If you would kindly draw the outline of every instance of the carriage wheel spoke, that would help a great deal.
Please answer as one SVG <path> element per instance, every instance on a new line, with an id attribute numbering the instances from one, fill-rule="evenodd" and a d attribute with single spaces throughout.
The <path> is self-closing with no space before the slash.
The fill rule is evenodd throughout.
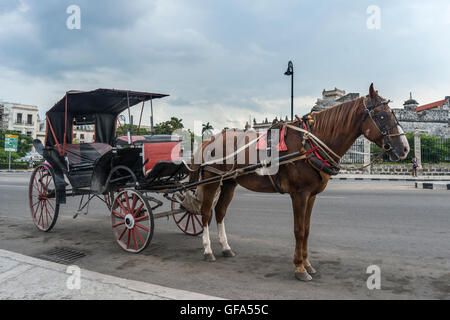
<path id="1" fill-rule="evenodd" d="M 45 213 L 46 218 L 47 226 L 49 226 L 48 216 L 49 216 L 48 208 L 47 207 L 46 202 L 44 202 L 44 203 L 46 214 Z"/>
<path id="2" fill-rule="evenodd" d="M 126 208 L 124 207 L 121 199 L 117 199 L 117 201 L 119 205 L 123 210 L 123 212 L 127 213 L 128 212 Z"/>
<path id="3" fill-rule="evenodd" d="M 145 243 L 145 241 L 138 229 L 139 228 L 134 228 L 135 231 L 138 236 L 138 237 L 143 245 Z"/>
<path id="4" fill-rule="evenodd" d="M 133 228 L 131 231 L 132 231 L 133 240 L 135 247 L 136 250 L 138 250 L 138 244 L 136 238 L 135 232 Z"/>
<path id="5" fill-rule="evenodd" d="M 38 225 L 41 226 L 41 219 L 43 216 L 43 204 L 41 204 L 40 214 L 38 222 Z"/>
<path id="6" fill-rule="evenodd" d="M 203 226 L 203 224 L 197 216 L 198 215 L 194 214 L 193 215 L 200 225 Z"/>
<path id="7" fill-rule="evenodd" d="M 136 194 L 133 194 L 133 199 L 132 204 L 130 210 L 130 212 L 134 212 L 135 206 L 137 201 L 137 197 Z"/>
<path id="8" fill-rule="evenodd" d="M 113 225 L 112 227 L 115 228 L 121 225 L 124 225 L 126 223 L 123 221 L 121 222 L 119 222 Z"/>
<path id="9" fill-rule="evenodd" d="M 128 228 L 125 226 L 124 229 L 120 235 L 118 239 L 120 241 Z"/>
<path id="10" fill-rule="evenodd" d="M 40 205 L 41 203 L 41 199 L 40 201 L 39 199 L 38 204 L 35 209 L 36 210 L 32 211 L 32 215 L 34 220 L 36 220 L 36 215 L 39 210 Z"/>
<path id="11" fill-rule="evenodd" d="M 197 233 L 196 230 L 194 218 L 194 214 L 192 214 L 191 216 L 194 232 L 195 233 Z"/>
<path id="12" fill-rule="evenodd" d="M 35 188 L 38 193 L 39 196 L 41 194 L 41 192 L 38 188 L 38 182 L 36 181 L 36 177 L 35 180 L 36 183 L 33 183 L 33 187 Z"/>
<path id="13" fill-rule="evenodd" d="M 140 217 L 135 219 L 135 222 L 143 221 L 144 220 L 148 220 L 149 216 L 150 215 L 144 215 L 146 216 L 142 216 Z"/>
<path id="14" fill-rule="evenodd" d="M 47 178 L 45 186 L 45 190 L 48 190 L 48 187 L 51 182 L 52 179 L 50 179 L 50 175 L 48 174 L 47 173 Z"/>
<path id="15" fill-rule="evenodd" d="M 149 232 L 149 229 L 146 227 L 138 223 L 135 223 L 135 226 L 140 228 L 148 232 Z"/>
<path id="16" fill-rule="evenodd" d="M 142 202 L 136 210 L 137 211 L 131 212 L 134 218 L 135 217 L 140 213 L 140 212 L 144 205 L 144 202 Z"/>
<path id="17" fill-rule="evenodd" d="M 127 249 L 131 248 L 130 247 L 130 240 L 131 232 L 132 231 L 128 230 L 128 234 L 127 238 L 128 236 L 127 243 Z"/>
<path id="18" fill-rule="evenodd" d="M 112 210 L 112 213 L 116 216 L 123 219 L 126 218 L 124 217 L 126 216 L 121 213 L 115 210 Z"/>
<path id="19" fill-rule="evenodd" d="M 188 212 L 186 212 L 182 217 L 179 221 L 178 219 L 178 223 L 182 223 L 181 222 L 188 214 Z"/>
<path id="20" fill-rule="evenodd" d="M 188 216 L 187 222 L 185 226 L 185 230 L 188 231 L 189 227 L 190 217 L 190 213 Z"/>
<path id="21" fill-rule="evenodd" d="M 32 205 L 33 208 L 36 204 L 39 204 L 40 200 L 37 201 L 33 204 Z"/>
<path id="22" fill-rule="evenodd" d="M 51 207 L 52 210 L 55 211 L 55 209 L 53 205 L 50 200 L 50 198 L 47 202 Z"/>
<path id="23" fill-rule="evenodd" d="M 126 212 L 132 212 L 130 206 L 128 194 L 128 192 L 125 192 L 124 195 L 125 195 L 126 203 L 128 211 Z"/>

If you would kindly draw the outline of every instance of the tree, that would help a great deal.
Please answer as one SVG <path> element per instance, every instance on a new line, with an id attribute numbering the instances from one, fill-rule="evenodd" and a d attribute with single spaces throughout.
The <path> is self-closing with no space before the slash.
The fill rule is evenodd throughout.
<path id="1" fill-rule="evenodd" d="M 214 129 L 212 125 L 208 122 L 206 124 L 202 124 L 202 134 L 203 134 L 207 131 L 212 131 Z"/>
<path id="2" fill-rule="evenodd" d="M 122 126 L 118 126 L 117 128 L 117 132 L 119 136 L 121 136 L 126 135 L 129 130 L 130 132 L 130 124 L 123 124 Z M 137 125 L 133 125 L 133 135 L 149 135 L 152 133 L 146 129 L 142 128 L 143 127 L 139 128 L 139 133 L 138 131 L 138 127 Z"/>
<path id="3" fill-rule="evenodd" d="M 183 120 L 176 117 L 170 117 L 172 118 L 168 121 L 163 122 L 159 123 L 154 126 L 154 130 L 155 134 L 166 134 L 170 135 L 171 134 L 176 130 L 183 129 L 184 127 L 182 121 Z"/>

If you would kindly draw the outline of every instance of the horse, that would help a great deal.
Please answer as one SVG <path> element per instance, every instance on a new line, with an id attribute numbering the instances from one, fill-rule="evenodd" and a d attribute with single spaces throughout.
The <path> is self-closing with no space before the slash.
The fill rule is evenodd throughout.
<path id="1" fill-rule="evenodd" d="M 237 185 L 256 192 L 269 193 L 285 192 L 289 194 L 292 202 L 294 221 L 295 248 L 293 261 L 295 268 L 295 278 L 301 281 L 310 281 L 316 272 L 308 258 L 308 239 L 310 232 L 311 214 L 317 195 L 325 189 L 332 173 L 324 170 L 324 166 L 319 167 L 309 160 L 327 157 L 322 153 L 317 154 L 317 144 L 313 150 L 312 144 L 305 143 L 305 131 L 309 132 L 326 145 L 331 154 L 327 163 L 338 163 L 340 158 L 347 152 L 358 137 L 362 135 L 383 149 L 394 162 L 407 157 L 410 147 L 403 131 L 394 114 L 388 105 L 390 101 L 379 96 L 372 83 L 369 88 L 369 94 L 324 110 L 310 113 L 306 118 L 299 118 L 286 124 L 285 141 L 287 151 L 280 151 L 280 157 L 302 150 L 309 156 L 304 159 L 281 164 L 275 174 L 261 175 L 254 172 L 249 174 L 232 176 L 231 178 L 199 186 L 202 195 L 200 209 L 204 231 L 202 237 L 204 259 L 211 262 L 216 260 L 211 248 L 209 225 L 212 214 L 212 207 L 214 207 L 219 239 L 224 257 L 236 256 L 228 242 L 224 222 L 227 209 L 231 202 Z M 249 153 L 251 148 L 255 148 L 255 143 L 245 149 L 246 156 L 244 163 L 216 163 L 208 164 L 208 169 L 200 171 L 201 167 L 205 168 L 204 163 L 195 165 L 192 161 L 190 180 L 206 179 L 217 176 L 224 172 L 249 166 Z M 196 152 L 203 153 L 207 147 L 211 147 L 220 140 L 225 146 L 228 142 L 236 147 L 236 142 L 244 133 L 240 131 L 225 131 L 204 142 Z M 200 162 L 205 161 L 203 155 Z M 293 130 L 297 127 L 301 130 Z"/>

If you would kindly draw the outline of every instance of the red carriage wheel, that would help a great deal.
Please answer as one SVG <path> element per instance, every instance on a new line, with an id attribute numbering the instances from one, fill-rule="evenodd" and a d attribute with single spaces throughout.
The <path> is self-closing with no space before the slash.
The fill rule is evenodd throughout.
<path id="1" fill-rule="evenodd" d="M 134 253 L 138 253 L 145 249 L 149 244 L 152 238 L 154 229 L 154 217 L 150 206 L 143 194 L 135 190 L 124 190 L 119 192 L 113 201 L 111 209 L 111 219 L 114 236 L 119 245 L 126 251 Z"/>
<path id="2" fill-rule="evenodd" d="M 180 230 L 187 234 L 192 236 L 196 236 L 202 234 L 203 232 L 202 216 L 194 214 L 185 210 L 181 212 L 173 214 L 174 221 Z M 171 210 L 177 210 L 181 208 L 180 204 L 172 200 L 171 205 Z M 210 219 L 209 223 L 212 221 Z"/>
<path id="3" fill-rule="evenodd" d="M 46 165 L 40 165 L 33 171 L 29 185 L 29 203 L 32 217 L 34 223 L 39 230 L 46 232 L 50 231 L 56 223 L 59 211 L 59 204 L 56 198 L 56 190 L 54 181 L 54 175 L 51 169 Z"/>

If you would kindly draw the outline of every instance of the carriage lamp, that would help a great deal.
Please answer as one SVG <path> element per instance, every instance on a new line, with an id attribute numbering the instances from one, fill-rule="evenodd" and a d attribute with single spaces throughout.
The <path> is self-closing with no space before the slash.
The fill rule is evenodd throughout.
<path id="1" fill-rule="evenodd" d="M 291 121 L 293 121 L 293 84 L 294 70 L 292 61 L 289 61 L 287 70 L 284 74 L 288 76 L 291 76 Z"/>

